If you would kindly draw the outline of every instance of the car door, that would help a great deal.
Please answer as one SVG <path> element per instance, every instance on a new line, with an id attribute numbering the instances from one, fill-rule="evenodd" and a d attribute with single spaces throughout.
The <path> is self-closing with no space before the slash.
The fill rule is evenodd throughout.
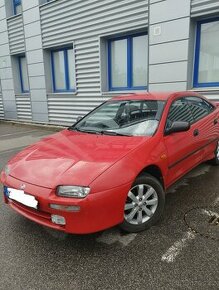
<path id="1" fill-rule="evenodd" d="M 197 137 L 195 132 L 195 128 L 192 124 L 191 127 L 187 132 L 181 132 L 173 133 L 164 137 L 164 141 L 168 155 L 168 167 L 167 182 L 168 186 L 170 185 L 187 172 L 201 161 L 202 157 L 197 150 L 198 145 L 197 142 Z M 182 121 L 189 122 L 190 124 L 194 123 L 193 115 L 186 99 L 184 97 L 174 100 L 170 107 L 167 117 L 166 124 L 166 129 L 171 126 L 172 122 L 177 121 Z"/>
<path id="2" fill-rule="evenodd" d="M 219 131 L 218 117 L 216 116 L 215 107 L 206 100 L 196 96 L 190 96 L 185 98 L 186 99 L 191 110 L 193 115 L 194 121 L 193 127 L 196 132 L 197 146 L 197 150 L 199 149 L 203 159 L 205 159 L 215 150 L 217 141 L 218 141 Z"/>

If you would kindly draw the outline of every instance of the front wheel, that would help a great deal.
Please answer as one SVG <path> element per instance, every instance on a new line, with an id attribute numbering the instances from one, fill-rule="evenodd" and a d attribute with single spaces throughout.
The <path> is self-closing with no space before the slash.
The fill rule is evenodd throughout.
<path id="1" fill-rule="evenodd" d="M 216 155 L 214 157 L 211 161 L 211 163 L 214 165 L 219 165 L 219 142 L 218 140 L 216 147 L 214 154 Z"/>
<path id="2" fill-rule="evenodd" d="M 149 228 L 157 222 L 160 218 L 163 212 L 165 203 L 165 194 L 162 186 L 160 182 L 154 177 L 148 174 L 144 174 L 144 175 L 137 177 L 130 190 L 127 195 L 127 196 L 124 208 L 124 220 L 120 227 L 124 230 L 128 232 L 137 232 L 142 231 Z"/>

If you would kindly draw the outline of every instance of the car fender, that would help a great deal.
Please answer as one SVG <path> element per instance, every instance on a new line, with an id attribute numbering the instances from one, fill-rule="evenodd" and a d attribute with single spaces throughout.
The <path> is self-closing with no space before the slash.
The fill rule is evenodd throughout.
<path id="1" fill-rule="evenodd" d="M 118 187 L 124 184 L 133 183 L 136 177 L 149 166 L 153 165 L 158 167 L 162 174 L 163 179 L 164 187 L 166 186 L 166 179 L 168 168 L 168 158 L 166 148 L 161 138 L 152 138 L 150 142 L 146 142 L 118 161 L 99 176 L 90 184 L 92 194 L 93 193 L 103 191 L 111 188 Z"/>

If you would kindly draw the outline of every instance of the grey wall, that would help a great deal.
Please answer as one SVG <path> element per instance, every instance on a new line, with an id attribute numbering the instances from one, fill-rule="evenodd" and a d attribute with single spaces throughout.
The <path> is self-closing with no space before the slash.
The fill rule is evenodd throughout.
<path id="1" fill-rule="evenodd" d="M 150 1 L 149 14 L 149 86 L 149 90 L 154 91 L 187 90 L 188 53 L 189 43 L 190 19 L 190 0 L 176 0 L 156 1 Z"/>
<path id="2" fill-rule="evenodd" d="M 4 109 L 3 105 L 2 92 L 1 83 L 1 79 L 0 81 L 0 119 L 4 119 Z"/>
<path id="3" fill-rule="evenodd" d="M 23 18 L 25 41 L 25 46 L 27 62 L 29 79 L 30 93 L 30 98 L 32 113 L 32 120 L 35 122 L 48 122 L 48 113 L 47 102 L 46 87 L 45 74 L 43 52 L 41 34 L 40 18 L 39 5 L 39 0 L 23 0 Z"/>
<path id="4" fill-rule="evenodd" d="M 211 15 L 219 13 L 219 1 L 217 0 L 191 0 L 191 16 L 194 17 L 198 17 L 207 15 Z"/>
<path id="5" fill-rule="evenodd" d="M 149 82 L 149 90 L 183 90 L 190 89 L 197 90 L 209 97 L 219 99 L 219 88 L 193 89 L 192 85 L 196 29 L 197 20 L 212 16 L 219 15 L 219 0 L 213 0 L 94 0 L 61 0 L 46 2 L 46 0 L 22 0 L 23 13 L 15 16 L 12 11 L 11 1 L 5 0 L 0 0 L 0 77 L 2 85 L 2 95 L 0 91 L 0 118 L 12 119 L 59 124 L 72 124 L 78 116 L 82 116 L 98 105 L 112 96 L 122 92 L 108 92 L 107 62 L 107 39 L 111 37 L 148 30 L 149 36 L 149 64 L 148 68 Z M 50 50 L 68 44 L 73 45 L 75 54 L 76 80 L 76 91 L 72 93 L 54 93 L 52 89 L 51 74 Z M 30 89 L 30 93 L 21 95 L 19 76 L 17 69 L 17 56 L 21 54 L 25 54 L 27 59 Z"/>
<path id="6" fill-rule="evenodd" d="M 24 38 L 23 21 L 21 13 L 20 15 L 14 16 L 7 19 L 8 32 L 10 48 L 10 53 L 13 54 L 17 54 L 22 53 L 25 51 Z M 8 1 L 11 2 L 13 1 Z"/>
<path id="7" fill-rule="evenodd" d="M 42 35 L 42 40 L 44 49 L 49 49 L 54 48 L 60 45 L 73 43 L 75 51 L 76 75 L 76 90 L 75 94 L 70 93 L 62 94 L 48 93 L 48 99 L 49 121 L 53 123 L 62 122 L 60 123 L 73 122 L 77 116 L 82 116 L 112 95 L 107 92 L 106 72 L 107 68 L 103 61 L 100 61 L 100 46 L 104 49 L 107 37 L 119 34 L 139 31 L 143 29 L 147 30 L 148 22 L 148 0 L 109 0 L 102 0 L 72 1 L 60 0 L 40 6 Z M 101 54 L 106 55 L 106 50 L 101 50 Z"/>
<path id="8" fill-rule="evenodd" d="M 7 25 L 5 1 L 4 0 L 0 0 L 0 75 L 2 90 L 2 102 L 0 99 L 0 107 L 2 107 L 1 103 L 2 103 L 3 100 L 4 112 L 4 117 L 8 119 L 16 119 L 17 117 L 17 113 L 15 97 L 13 78 L 12 71 L 12 67 L 9 46 L 9 42 Z"/>

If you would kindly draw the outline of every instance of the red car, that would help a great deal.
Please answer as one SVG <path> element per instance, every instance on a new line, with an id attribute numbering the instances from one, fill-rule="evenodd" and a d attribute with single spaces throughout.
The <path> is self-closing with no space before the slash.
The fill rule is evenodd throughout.
<path id="1" fill-rule="evenodd" d="M 148 228 L 159 220 L 164 209 L 166 189 L 193 168 L 204 161 L 211 160 L 213 164 L 219 165 L 219 109 L 217 105 L 192 92 L 182 92 L 178 93 L 151 93 L 126 95 L 111 99 L 100 106 L 69 128 L 53 135 L 27 148 L 10 160 L 1 174 L 1 181 L 4 186 L 4 200 L 13 209 L 22 215 L 42 225 L 69 233 L 85 234 L 102 230 L 119 224 L 126 232 L 137 232 Z"/>

